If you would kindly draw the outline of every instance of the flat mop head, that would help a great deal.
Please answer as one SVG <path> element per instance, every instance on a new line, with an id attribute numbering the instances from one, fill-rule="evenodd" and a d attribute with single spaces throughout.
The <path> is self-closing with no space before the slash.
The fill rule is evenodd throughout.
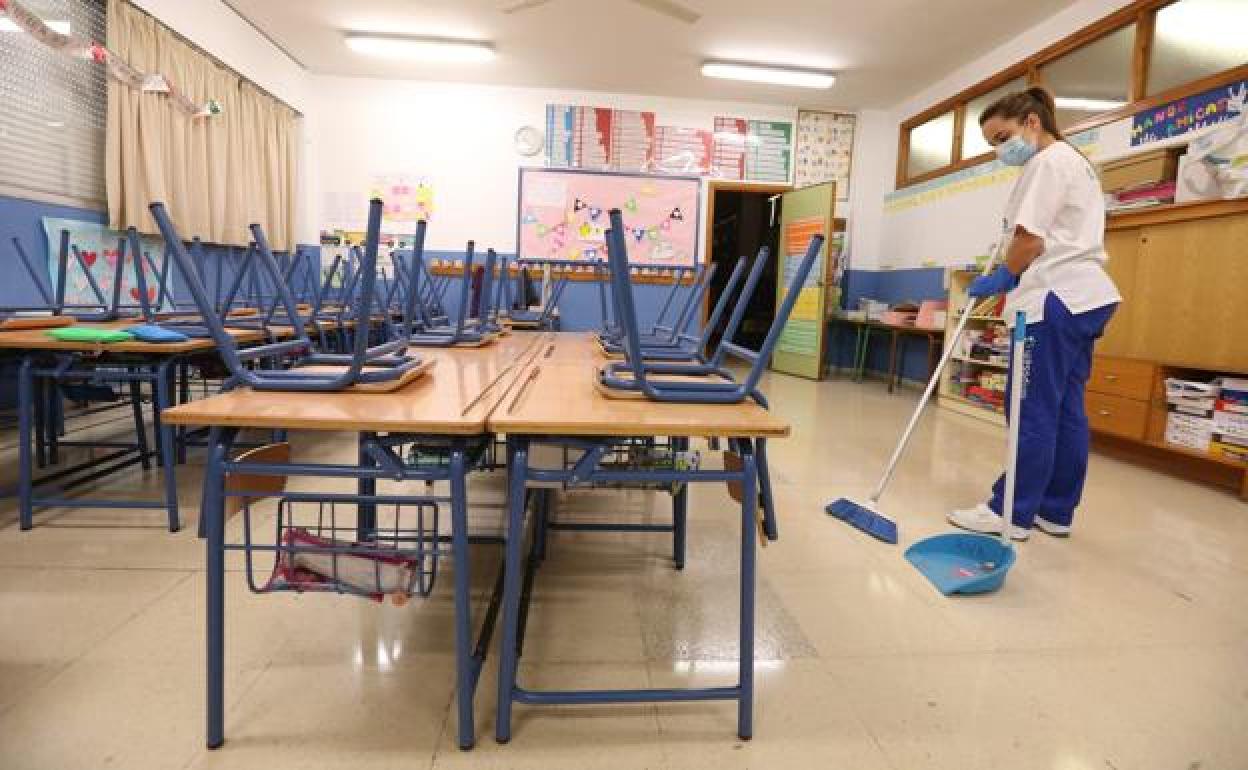
<path id="1" fill-rule="evenodd" d="M 975 594 L 995 591 L 1003 585 L 1007 573 L 1016 560 L 1016 554 L 1013 547 L 999 538 L 980 534 L 960 533 L 947 533 L 918 541 L 905 551 L 905 557 L 943 594 Z"/>
<path id="2" fill-rule="evenodd" d="M 824 509 L 828 514 L 845 521 L 851 525 L 884 542 L 895 545 L 898 541 L 898 530 L 895 522 L 867 507 L 853 502 L 845 498 L 841 498 L 828 504 Z"/>

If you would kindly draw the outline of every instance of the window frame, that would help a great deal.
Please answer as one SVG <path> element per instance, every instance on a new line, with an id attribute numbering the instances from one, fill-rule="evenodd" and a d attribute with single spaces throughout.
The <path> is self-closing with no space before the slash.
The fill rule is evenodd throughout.
<path id="1" fill-rule="evenodd" d="M 1135 39 L 1132 49 L 1129 102 L 1122 107 L 1095 115 L 1067 129 L 1067 133 L 1076 133 L 1113 122 L 1141 111 L 1248 77 L 1248 63 L 1204 77 L 1151 96 L 1146 96 L 1149 66 L 1157 11 L 1180 0 L 1137 0 L 988 78 L 903 121 L 899 131 L 896 182 L 898 190 L 993 160 L 995 156 L 990 152 L 967 158 L 961 156 L 964 130 L 974 130 L 974 119 L 966 114 L 968 102 L 1022 76 L 1031 85 L 1043 85 L 1041 67 L 1077 49 L 1095 42 L 1132 24 L 1136 25 Z M 908 173 L 911 130 L 951 110 L 954 114 L 954 133 L 950 164 L 912 177 Z"/>

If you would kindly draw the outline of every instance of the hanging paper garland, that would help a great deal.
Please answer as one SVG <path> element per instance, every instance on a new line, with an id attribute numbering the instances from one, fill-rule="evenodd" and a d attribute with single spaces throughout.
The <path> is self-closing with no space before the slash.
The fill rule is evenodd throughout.
<path id="1" fill-rule="evenodd" d="M 162 93 L 167 95 L 176 108 L 191 117 L 197 118 L 220 114 L 221 106 L 216 100 L 210 100 L 203 105 L 196 104 L 175 88 L 167 77 L 159 73 L 148 74 L 138 71 L 102 44 L 72 35 L 62 34 L 46 24 L 42 19 L 16 0 L 0 0 L 0 11 L 8 15 L 15 25 L 41 43 L 74 58 L 87 59 L 105 65 L 111 78 L 133 89 L 149 93 Z"/>

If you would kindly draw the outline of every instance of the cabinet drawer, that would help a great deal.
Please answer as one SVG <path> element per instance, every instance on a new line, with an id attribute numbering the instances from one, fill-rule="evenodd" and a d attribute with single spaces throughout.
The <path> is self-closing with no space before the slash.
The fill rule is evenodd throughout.
<path id="1" fill-rule="evenodd" d="M 1134 439 L 1143 439 L 1148 417 L 1148 402 L 1088 391 L 1086 395 L 1085 405 L 1091 430 L 1095 432 L 1106 433 Z"/>
<path id="2" fill-rule="evenodd" d="M 1142 401 L 1147 401 L 1150 397 L 1154 379 L 1155 367 L 1151 362 L 1106 356 L 1094 356 L 1090 379 L 1087 386 L 1088 391 Z"/>

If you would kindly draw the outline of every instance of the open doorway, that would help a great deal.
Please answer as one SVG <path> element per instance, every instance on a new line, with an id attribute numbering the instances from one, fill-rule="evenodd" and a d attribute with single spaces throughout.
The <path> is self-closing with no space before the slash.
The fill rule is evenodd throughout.
<path id="1" fill-rule="evenodd" d="M 705 300 L 704 318 L 708 317 L 729 279 L 737 259 L 742 256 L 748 257 L 747 267 L 752 265 L 761 247 L 765 244 L 770 248 L 769 262 L 753 295 L 735 341 L 749 348 L 758 349 L 775 316 L 778 242 L 781 205 L 780 194 L 789 190 L 789 186 L 725 182 L 711 182 L 708 189 L 708 212 L 704 251 L 710 263 L 718 266 Z M 712 334 L 711 345 L 716 345 L 729 317 L 726 312 Z M 737 300 L 734 296 L 729 307 L 734 307 Z"/>

